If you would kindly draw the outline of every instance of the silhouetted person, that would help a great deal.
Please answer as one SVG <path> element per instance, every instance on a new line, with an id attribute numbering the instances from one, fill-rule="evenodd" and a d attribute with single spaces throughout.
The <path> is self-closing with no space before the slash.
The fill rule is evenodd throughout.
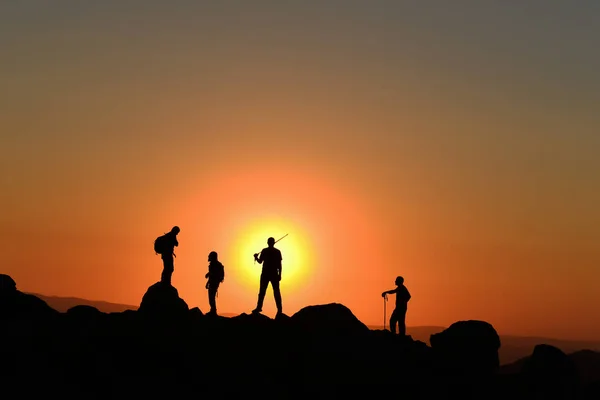
<path id="1" fill-rule="evenodd" d="M 277 313 L 278 315 L 282 313 L 282 302 L 280 290 L 280 285 L 282 270 L 282 256 L 281 251 L 274 247 L 275 239 L 271 237 L 267 240 L 268 247 L 263 249 L 260 253 L 254 254 L 254 258 L 259 264 L 263 264 L 260 280 L 260 285 L 257 306 L 253 313 L 259 313 L 261 312 L 268 284 L 271 283 L 278 312 Z"/>
<path id="2" fill-rule="evenodd" d="M 205 276 L 208 280 L 206 284 L 206 289 L 208 289 L 208 293 L 210 308 L 210 312 L 206 315 L 217 315 L 216 303 L 216 299 L 218 288 L 224 279 L 224 267 L 218 259 L 218 254 L 213 250 L 208 256 L 209 268 L 208 272 Z"/>
<path id="3" fill-rule="evenodd" d="M 178 246 L 177 236 L 181 229 L 177 226 L 174 226 L 171 231 L 159 237 L 155 242 L 155 251 L 160 254 L 163 261 L 163 270 L 161 276 L 161 282 L 167 284 L 171 285 L 171 278 L 174 271 L 174 257 L 177 257 L 174 253 L 174 247 Z"/>
<path id="4" fill-rule="evenodd" d="M 381 297 L 384 297 L 388 294 L 396 294 L 396 306 L 390 318 L 390 329 L 392 333 L 396 333 L 396 324 L 398 324 L 399 336 L 406 336 L 406 327 L 405 320 L 407 309 L 407 304 L 411 297 L 411 296 L 408 290 L 404 285 L 404 277 L 398 276 L 395 281 L 396 289 L 383 292 Z"/>

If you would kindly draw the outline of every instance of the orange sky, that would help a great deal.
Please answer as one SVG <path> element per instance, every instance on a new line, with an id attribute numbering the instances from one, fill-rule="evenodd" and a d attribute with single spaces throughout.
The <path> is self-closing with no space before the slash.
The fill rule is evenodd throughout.
<path id="1" fill-rule="evenodd" d="M 266 243 L 265 231 L 276 237 L 291 233 L 279 245 L 284 257 L 283 301 L 288 315 L 311 303 L 342 302 L 367 324 L 382 324 L 382 291 L 393 288 L 394 277 L 402 274 L 411 293 L 407 325 L 446 325 L 461 319 L 484 319 L 504 333 L 586 339 L 600 339 L 599 303 L 600 227 L 600 143 L 598 34 L 593 11 L 553 5 L 536 14 L 499 5 L 459 10 L 442 2 L 432 9 L 387 4 L 386 8 L 354 4 L 342 9 L 326 2 L 321 8 L 299 5 L 165 5 L 150 0 L 144 9 L 109 1 L 93 5 L 51 6 L 41 1 L 36 9 L 15 4 L 0 10 L 0 44 L 5 51 L 0 69 L 0 250 L 4 256 L 0 272 L 13 276 L 21 290 L 134 304 L 160 276 L 161 259 L 152 252 L 152 240 L 176 224 L 181 227 L 173 282 L 189 305 L 208 310 L 204 277 L 208 252 L 216 249 L 226 268 L 226 280 L 218 294 L 220 312 L 248 312 L 255 307 L 258 284 L 251 254 Z M 275 314 L 271 289 L 265 302 L 265 314 Z M 571 18 L 558 27 L 550 21 L 567 16 Z M 286 260 L 296 273 L 286 280 Z"/>

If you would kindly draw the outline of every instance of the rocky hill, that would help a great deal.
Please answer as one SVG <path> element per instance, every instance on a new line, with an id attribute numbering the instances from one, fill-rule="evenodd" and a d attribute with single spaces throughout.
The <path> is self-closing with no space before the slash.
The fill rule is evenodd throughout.
<path id="1" fill-rule="evenodd" d="M 432 399 L 455 398 L 491 399 L 560 398 L 600 398 L 598 377 L 584 374 L 566 360 L 563 352 L 551 346 L 536 348 L 527 363 L 502 372 L 499 367 L 498 351 L 501 344 L 495 329 L 485 321 L 459 321 L 430 338 L 431 346 L 410 337 L 397 337 L 386 331 L 369 329 L 341 304 L 310 305 L 293 315 L 272 319 L 262 315 L 241 315 L 229 318 L 206 316 L 197 308 L 190 309 L 174 287 L 158 283 L 151 286 L 143 297 L 138 310 L 104 314 L 92 306 L 81 305 L 60 313 L 35 296 L 20 292 L 12 278 L 0 274 L 0 380 L 0 391 L 7 399 L 18 393 L 19 397 L 138 398 L 165 396 L 172 398 L 217 396 L 223 398 L 251 397 L 280 399 L 335 398 L 358 396 Z"/>

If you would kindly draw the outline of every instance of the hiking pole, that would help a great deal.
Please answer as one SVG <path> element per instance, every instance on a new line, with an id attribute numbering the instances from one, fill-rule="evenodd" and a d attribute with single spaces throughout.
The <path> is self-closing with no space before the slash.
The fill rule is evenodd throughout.
<path id="1" fill-rule="evenodd" d="M 289 235 L 287 234 L 286 234 L 280 238 L 273 243 L 275 244 L 287 236 Z M 254 261 L 254 265 L 256 262 L 256 258 Z M 258 253 L 258 254 L 262 253 L 262 249 L 260 253 Z"/>
<path id="2" fill-rule="evenodd" d="M 278 242 L 287 236 L 289 235 L 287 234 L 286 234 L 274 242 L 277 243 Z"/>
<path id="3" fill-rule="evenodd" d="M 387 294 L 385 294 L 384 297 L 384 317 L 383 326 L 383 330 L 386 330 L 386 304 L 388 299 L 387 298 Z"/>

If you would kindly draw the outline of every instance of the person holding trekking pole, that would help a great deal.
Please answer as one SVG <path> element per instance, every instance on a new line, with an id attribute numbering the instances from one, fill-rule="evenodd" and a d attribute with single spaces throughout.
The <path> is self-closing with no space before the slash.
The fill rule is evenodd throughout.
<path id="1" fill-rule="evenodd" d="M 277 316 L 282 315 L 282 300 L 280 290 L 280 284 L 282 273 L 282 255 L 279 249 L 275 248 L 274 245 L 276 242 L 274 238 L 270 237 L 267 241 L 268 247 L 263 249 L 260 253 L 254 253 L 254 260 L 260 264 L 263 264 L 262 271 L 260 278 L 260 285 L 256 309 L 251 312 L 256 314 L 261 312 L 267 288 L 270 282 L 272 286 L 277 308 Z"/>
<path id="2" fill-rule="evenodd" d="M 390 330 L 394 335 L 396 332 L 396 324 L 398 325 L 399 335 L 403 337 L 406 336 L 406 327 L 405 320 L 407 309 L 407 304 L 411 297 L 411 296 L 408 290 L 404 285 L 404 277 L 398 276 L 395 281 L 396 288 L 382 293 L 382 297 L 385 299 L 387 294 L 396 294 L 396 306 L 390 318 Z"/>

